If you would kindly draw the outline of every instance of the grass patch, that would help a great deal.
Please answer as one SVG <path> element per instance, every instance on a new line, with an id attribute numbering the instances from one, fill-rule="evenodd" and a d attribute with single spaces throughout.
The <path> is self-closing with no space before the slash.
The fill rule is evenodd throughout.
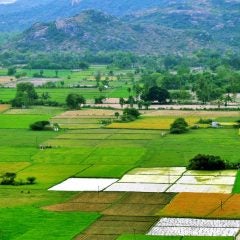
<path id="1" fill-rule="evenodd" d="M 94 165 L 75 175 L 75 177 L 88 177 L 111 178 L 118 178 L 122 177 L 125 173 L 134 167 L 134 165 Z"/>
<path id="2" fill-rule="evenodd" d="M 240 193 L 240 170 L 239 170 L 236 177 L 235 183 L 233 189 L 233 191 L 231 192 L 236 193 Z"/>
<path id="3" fill-rule="evenodd" d="M 1 239 L 5 240 L 10 239 L 28 240 L 37 239 L 43 239 L 43 238 L 51 240 L 55 239 L 66 240 L 72 239 L 74 236 L 85 229 L 99 217 L 99 215 L 95 213 L 59 213 L 49 212 L 31 207 L 26 207 L 22 208 L 14 208 L 0 209 L 0 213 L 1 217 L 0 221 L 1 229 Z"/>
<path id="4" fill-rule="evenodd" d="M 10 115 L 2 114 L 4 115 L 0 115 L 0 128 L 9 129 L 28 129 L 30 124 L 31 124 L 37 121 L 50 120 L 48 119 L 52 116 L 50 115 Z"/>

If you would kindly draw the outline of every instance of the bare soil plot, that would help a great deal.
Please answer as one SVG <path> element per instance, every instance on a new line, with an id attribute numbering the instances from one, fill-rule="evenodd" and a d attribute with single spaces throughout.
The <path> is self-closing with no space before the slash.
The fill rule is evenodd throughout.
<path id="1" fill-rule="evenodd" d="M 92 240 L 101 239 L 105 239 L 103 240 L 111 239 L 109 240 L 115 239 L 120 235 L 124 233 L 126 233 L 133 234 L 134 232 L 137 234 L 143 233 L 142 234 L 146 233 L 153 224 L 157 221 L 157 217 L 130 217 L 124 216 L 126 217 L 116 216 L 103 216 L 103 217 L 99 219 L 86 230 L 83 234 L 79 235 L 76 239 L 80 240 L 87 239 Z"/>
<path id="2" fill-rule="evenodd" d="M 14 83 L 16 80 L 17 79 L 13 76 L 0 76 L 0 85 L 4 85 L 10 83 Z"/>
<path id="3" fill-rule="evenodd" d="M 76 211 L 97 212 L 101 212 L 108 208 L 109 207 L 115 202 L 117 202 L 123 197 L 125 193 L 112 193 L 98 192 L 100 193 L 92 192 L 84 192 L 79 194 L 69 201 L 65 203 L 53 205 L 51 206 L 45 207 L 46 210 L 55 211 Z"/>
<path id="4" fill-rule="evenodd" d="M 9 109 L 10 107 L 10 105 L 4 104 L 0 104 L 0 113 L 5 111 Z"/>
<path id="5" fill-rule="evenodd" d="M 96 118 L 105 116 L 108 117 L 114 117 L 116 110 L 98 109 L 82 109 L 84 110 L 71 111 L 67 111 L 57 116 L 56 118 L 76 118 L 85 117 L 89 117 L 93 118 L 96 117 Z"/>
<path id="6" fill-rule="evenodd" d="M 25 78 L 17 81 L 7 82 L 5 85 L 5 86 L 13 88 L 13 87 L 15 88 L 18 82 L 19 83 L 27 83 L 25 82 L 31 83 L 36 87 L 42 86 L 42 85 L 47 83 L 50 82 L 57 82 L 61 80 L 58 78 Z"/>
<path id="7" fill-rule="evenodd" d="M 127 193 L 123 199 L 122 199 L 121 203 L 125 203 L 132 204 L 130 203 L 137 204 L 141 203 L 150 204 L 160 204 L 165 205 L 169 203 L 176 194 L 172 193 L 134 193 Z"/>
<path id="8" fill-rule="evenodd" d="M 136 204 L 116 204 L 105 210 L 103 212 L 104 215 L 110 215 L 129 216 L 154 216 L 160 209 L 164 208 L 165 205 L 159 204 L 160 205 L 146 204 L 140 204 L 134 203 Z"/>
<path id="9" fill-rule="evenodd" d="M 53 211 L 84 211 L 89 212 L 96 211 L 100 212 L 105 215 L 114 216 L 123 216 L 120 218 L 128 217 L 132 216 L 133 218 L 137 216 L 155 216 L 158 211 L 171 201 L 175 194 L 169 193 L 152 193 L 148 194 L 144 193 L 130 193 L 120 192 L 122 193 L 114 192 L 85 192 L 79 194 L 72 199 L 62 204 L 58 204 L 46 207 L 45 209 Z"/>

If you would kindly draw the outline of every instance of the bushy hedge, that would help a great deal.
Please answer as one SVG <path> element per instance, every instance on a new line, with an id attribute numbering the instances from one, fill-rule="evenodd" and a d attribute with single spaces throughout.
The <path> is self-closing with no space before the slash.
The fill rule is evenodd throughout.
<path id="1" fill-rule="evenodd" d="M 30 125 L 30 129 L 34 131 L 41 131 L 46 129 L 46 127 L 50 125 L 50 122 L 48 121 L 38 121 Z"/>
<path id="2" fill-rule="evenodd" d="M 185 120 L 184 118 L 177 118 L 171 125 L 170 129 L 170 133 L 175 134 L 180 134 L 184 133 L 188 131 L 188 124 Z"/>
<path id="3" fill-rule="evenodd" d="M 235 169 L 239 169 L 240 165 L 240 163 L 231 163 L 225 160 L 221 159 L 221 157 L 212 155 L 197 154 L 193 159 L 191 159 L 187 168 L 187 169 L 192 170 L 216 170 Z"/>

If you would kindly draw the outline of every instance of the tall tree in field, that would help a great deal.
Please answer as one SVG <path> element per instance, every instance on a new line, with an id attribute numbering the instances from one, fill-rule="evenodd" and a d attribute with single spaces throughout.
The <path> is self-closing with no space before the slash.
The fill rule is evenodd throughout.
<path id="1" fill-rule="evenodd" d="M 85 104 L 86 102 L 85 98 L 83 96 L 73 93 L 72 93 L 68 95 L 66 99 L 66 103 L 69 108 L 72 109 L 80 109 L 82 104 Z"/>
<path id="2" fill-rule="evenodd" d="M 15 98 L 12 101 L 12 106 L 15 107 L 23 107 L 23 106 L 27 107 L 34 104 L 35 100 L 39 97 L 38 96 L 36 92 L 33 84 L 31 83 L 19 83 L 17 86 L 17 90 Z"/>

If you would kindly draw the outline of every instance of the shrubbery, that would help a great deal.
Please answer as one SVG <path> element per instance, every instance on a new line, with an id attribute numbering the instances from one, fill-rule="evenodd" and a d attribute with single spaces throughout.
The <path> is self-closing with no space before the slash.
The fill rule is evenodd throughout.
<path id="1" fill-rule="evenodd" d="M 140 112 L 137 109 L 133 108 L 127 108 L 123 110 L 123 115 L 121 117 L 121 121 L 124 122 L 130 122 L 135 120 L 140 116 Z"/>
<path id="2" fill-rule="evenodd" d="M 50 125 L 50 122 L 48 121 L 38 121 L 30 125 L 30 129 L 34 131 L 40 131 L 45 130 L 48 128 L 46 127 Z"/>
<path id="3" fill-rule="evenodd" d="M 24 185 L 31 184 L 31 185 L 36 183 L 36 178 L 34 177 L 27 177 L 26 181 L 25 182 L 20 180 L 21 181 L 17 181 L 16 179 L 17 175 L 16 173 L 8 172 L 6 173 L 1 176 L 0 175 L 1 182 L 0 180 L 0 185 L 14 185 L 12 186 L 19 185 Z"/>
<path id="4" fill-rule="evenodd" d="M 191 159 L 187 168 L 187 169 L 192 170 L 216 170 L 233 169 L 237 169 L 240 167 L 240 163 L 231 163 L 222 159 L 218 156 L 210 155 L 199 154 L 192 159 Z"/>
<path id="5" fill-rule="evenodd" d="M 177 118 L 171 125 L 170 129 L 170 133 L 175 134 L 180 134 L 184 133 L 188 131 L 188 124 L 185 120 L 184 118 Z"/>
<path id="6" fill-rule="evenodd" d="M 210 124 L 214 121 L 211 119 L 202 119 L 202 118 L 197 122 L 200 124 Z"/>

